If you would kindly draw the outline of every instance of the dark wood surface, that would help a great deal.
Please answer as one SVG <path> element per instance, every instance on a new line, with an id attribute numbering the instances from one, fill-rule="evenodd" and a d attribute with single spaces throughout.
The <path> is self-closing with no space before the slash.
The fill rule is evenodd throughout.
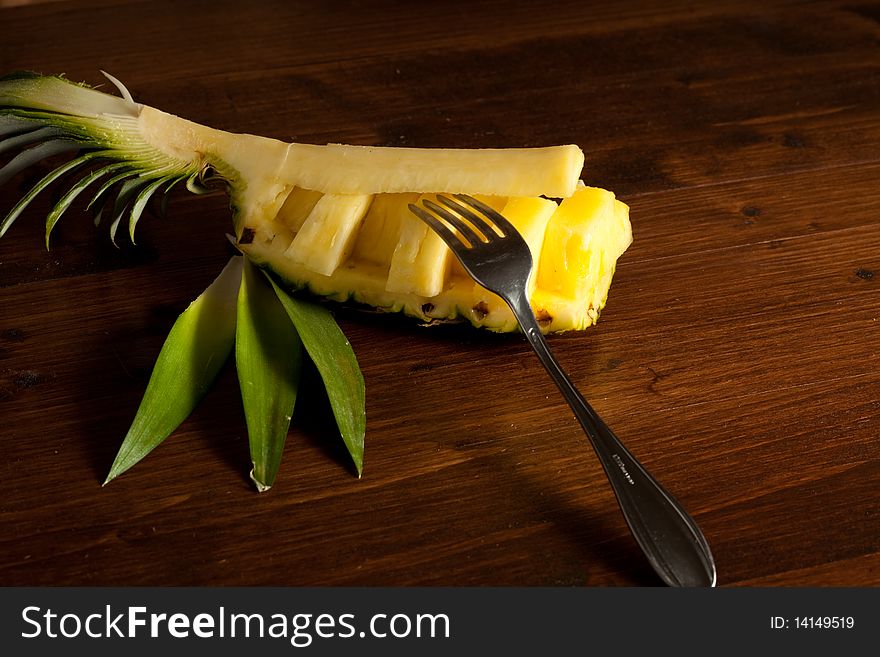
<path id="1" fill-rule="evenodd" d="M 616 192 L 631 208 L 635 241 L 620 262 L 608 303 L 597 328 L 553 337 L 551 345 L 578 385 L 633 451 L 696 517 L 714 551 L 721 586 L 875 586 L 880 584 L 880 373 L 877 368 L 880 345 L 880 5 L 868 1 L 664 3 L 358 2 L 338 3 L 136 2 L 85 0 L 0 9 L 0 70 L 30 69 L 97 83 L 103 68 L 124 81 L 140 101 L 215 127 L 297 141 L 436 147 L 501 147 L 577 143 L 586 152 L 585 180 Z M 195 414 L 148 458 L 107 488 L 100 485 L 140 400 L 154 359 L 176 315 L 215 277 L 230 254 L 224 235 L 231 227 L 225 198 L 174 195 L 168 218 L 142 220 L 138 245 L 116 249 L 80 208 L 62 219 L 46 252 L 41 226 L 51 194 L 26 213 L 0 243 L 0 585 L 501 585 L 658 586 L 627 530 L 603 474 L 567 407 L 522 339 L 451 327 L 424 329 L 402 320 L 339 309 L 336 315 L 357 352 L 366 381 L 368 418 L 364 477 L 353 476 L 316 391 L 308 392 L 292 429 L 278 482 L 269 493 L 256 494 L 249 483 L 246 433 L 234 372 L 228 368 Z M 0 189 L 1 210 L 6 211 L 44 169 L 37 169 Z"/>

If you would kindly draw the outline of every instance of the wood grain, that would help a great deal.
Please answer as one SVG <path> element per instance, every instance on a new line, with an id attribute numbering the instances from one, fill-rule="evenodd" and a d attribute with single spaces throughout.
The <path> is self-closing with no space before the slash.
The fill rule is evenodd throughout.
<path id="1" fill-rule="evenodd" d="M 75 0 L 0 9 L 0 71 L 30 69 L 98 83 L 101 68 L 124 80 L 138 100 L 214 127 L 306 142 L 422 146 L 530 146 L 574 142 L 586 150 L 586 182 L 611 189 L 630 206 L 636 241 L 620 261 L 608 304 L 597 328 L 552 337 L 552 347 L 581 389 L 630 447 L 698 519 L 717 557 L 720 586 L 880 586 L 880 500 L 878 335 L 880 254 L 880 10 L 870 2 L 556 2 L 551 10 L 527 2 L 333 3 L 134 2 Z M 354 477 L 317 391 L 307 392 L 291 434 L 276 487 L 258 496 L 247 482 L 247 441 L 234 372 L 227 370 L 194 416 L 146 460 L 104 489 L 100 486 L 140 399 L 155 356 L 177 314 L 213 279 L 229 256 L 226 199 L 178 194 L 167 218 L 142 220 L 137 244 L 116 247 L 77 208 L 65 217 L 46 252 L 41 226 L 52 195 L 35 203 L 0 243 L 0 585 L 451 585 L 658 586 L 627 530 L 603 474 L 564 403 L 522 340 L 458 327 L 420 328 L 403 319 L 337 308 L 337 317 L 359 356 L 367 386 L 367 446 L 363 479 Z M 8 209 L 47 167 L 37 167 L 0 189 L 0 208 Z"/>

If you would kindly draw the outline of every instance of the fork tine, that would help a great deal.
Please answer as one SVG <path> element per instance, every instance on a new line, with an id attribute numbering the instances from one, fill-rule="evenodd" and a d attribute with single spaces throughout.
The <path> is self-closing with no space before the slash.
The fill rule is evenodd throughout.
<path id="1" fill-rule="evenodd" d="M 414 204 L 408 204 L 408 209 L 429 225 L 447 245 L 451 249 L 456 253 L 467 248 L 467 245 L 451 230 L 441 221 L 433 215 L 422 208 Z"/>
<path id="2" fill-rule="evenodd" d="M 437 200 L 472 223 L 476 229 L 485 235 L 486 240 L 491 241 L 492 239 L 500 237 L 499 230 L 495 229 L 486 219 L 473 212 L 470 208 L 459 201 L 454 200 L 442 195 L 438 195 Z"/>
<path id="3" fill-rule="evenodd" d="M 481 212 L 494 222 L 505 236 L 518 234 L 515 226 L 500 213 L 477 199 L 465 194 L 453 194 L 454 198 L 464 203 Z"/>
<path id="4" fill-rule="evenodd" d="M 470 246 L 474 246 L 484 241 L 477 232 L 463 220 L 429 199 L 425 199 L 421 202 L 460 232 Z M 438 200 L 442 200 L 443 197 L 438 196 Z"/>

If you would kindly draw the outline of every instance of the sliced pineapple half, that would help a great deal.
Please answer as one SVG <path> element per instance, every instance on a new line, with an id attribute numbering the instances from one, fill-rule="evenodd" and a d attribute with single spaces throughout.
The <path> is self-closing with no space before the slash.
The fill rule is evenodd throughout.
<path id="1" fill-rule="evenodd" d="M 135 102 L 122 84 L 108 75 L 122 95 L 116 96 L 60 78 L 23 73 L 0 79 L 0 151 L 23 149 L 0 170 L 0 184 L 34 162 L 59 153 L 79 151 L 73 159 L 44 177 L 0 222 L 1 237 L 42 189 L 69 172 L 85 171 L 46 219 L 46 241 L 62 213 L 87 189 L 95 190 L 92 205 L 112 208 L 111 235 L 124 220 L 132 238 L 138 221 L 152 194 L 165 193 L 181 181 L 193 192 L 204 192 L 210 179 L 223 180 L 230 195 L 237 245 L 253 262 L 274 272 L 288 286 L 340 301 L 353 301 L 427 321 L 463 319 L 495 331 L 512 331 L 518 326 L 502 300 L 473 283 L 439 238 L 408 211 L 408 203 L 439 193 L 465 193 L 477 196 L 509 217 L 531 246 L 536 265 L 531 284 L 532 306 L 546 332 L 585 328 L 594 323 L 605 303 L 617 260 L 633 240 L 627 207 L 610 192 L 585 185 L 579 180 L 585 157 L 575 145 L 512 149 L 425 149 L 288 143 L 264 137 L 216 130 Z"/>

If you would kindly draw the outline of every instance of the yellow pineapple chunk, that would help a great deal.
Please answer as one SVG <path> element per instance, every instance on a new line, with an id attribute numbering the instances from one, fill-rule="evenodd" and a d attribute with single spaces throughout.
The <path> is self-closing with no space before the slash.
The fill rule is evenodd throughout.
<path id="1" fill-rule="evenodd" d="M 527 243 L 532 254 L 533 264 L 532 274 L 529 281 L 528 293 L 531 298 L 537 283 L 536 271 L 543 245 L 548 224 L 558 207 L 556 203 L 548 199 L 537 197 L 512 197 L 500 209 L 501 214 L 510 221 Z M 493 293 L 474 282 L 473 287 L 473 302 L 470 309 L 476 321 L 485 322 L 493 325 L 506 324 L 515 321 L 512 313 L 506 303 Z"/>
<path id="2" fill-rule="evenodd" d="M 364 218 L 353 249 L 351 259 L 358 263 L 368 263 L 382 267 L 387 272 L 390 267 L 393 255 L 400 237 L 403 224 L 413 215 L 407 206 L 418 201 L 419 193 L 389 193 L 375 195 L 368 211 Z"/>
<path id="3" fill-rule="evenodd" d="M 616 199 L 612 192 L 580 184 L 574 195 L 564 200 L 549 222 L 539 263 L 537 285 L 531 301 L 539 320 L 548 331 L 564 330 L 567 326 L 587 326 L 595 323 L 605 303 L 617 260 L 633 241 L 628 206 Z"/>
<path id="4" fill-rule="evenodd" d="M 311 271 L 328 276 L 332 274 L 349 255 L 354 242 L 354 238 L 371 202 L 372 196 L 363 194 L 351 195 L 325 194 L 315 204 L 285 253 L 286 257 L 301 264 Z"/>
<path id="5" fill-rule="evenodd" d="M 294 233 L 298 232 L 308 217 L 323 194 L 320 192 L 299 187 L 294 187 L 285 200 L 278 213 L 276 220 L 281 222 Z"/>
<path id="6" fill-rule="evenodd" d="M 399 240 L 393 254 L 389 273 L 385 288 L 388 292 L 432 297 L 437 295 L 442 291 L 448 274 L 451 252 L 439 236 L 422 221 L 411 213 L 403 219 Z"/>
<path id="7" fill-rule="evenodd" d="M 571 299 L 582 297 L 585 292 L 585 286 L 592 284 L 592 278 L 597 268 L 600 254 L 599 249 L 593 248 L 592 241 L 598 240 L 597 229 L 614 211 L 614 194 L 601 189 L 581 186 L 574 195 L 562 201 L 548 227 L 539 264 L 538 284 L 543 290 Z"/>

